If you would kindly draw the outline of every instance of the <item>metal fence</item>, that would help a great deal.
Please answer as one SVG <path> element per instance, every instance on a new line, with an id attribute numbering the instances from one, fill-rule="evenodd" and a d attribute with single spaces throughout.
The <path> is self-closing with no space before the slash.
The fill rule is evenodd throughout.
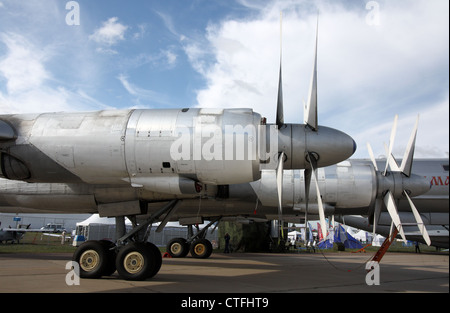
<path id="1" fill-rule="evenodd" d="M 104 239 L 112 241 L 116 241 L 115 225 L 94 224 L 83 226 L 78 226 L 76 231 L 76 235 L 81 235 L 85 237 L 85 240 L 102 240 Z M 187 227 L 165 227 L 160 233 L 156 232 L 156 228 L 152 228 L 150 235 L 148 240 L 157 246 L 166 246 L 169 241 L 175 238 L 187 238 L 188 234 Z M 216 229 L 212 234 L 208 230 L 206 238 L 212 242 L 213 246 L 218 240 L 218 232 Z"/>

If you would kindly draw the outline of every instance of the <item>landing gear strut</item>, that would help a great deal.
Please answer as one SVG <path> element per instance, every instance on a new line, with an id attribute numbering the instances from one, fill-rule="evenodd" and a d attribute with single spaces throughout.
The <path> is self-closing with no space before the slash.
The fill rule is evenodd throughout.
<path id="1" fill-rule="evenodd" d="M 206 259 L 211 255 L 213 250 L 212 245 L 210 241 L 206 239 L 207 230 L 216 222 L 220 221 L 221 217 L 220 217 L 212 221 L 196 234 L 193 236 L 192 225 L 189 225 L 189 239 L 180 238 L 176 238 L 171 240 L 167 245 L 167 252 L 174 258 L 181 258 L 186 256 L 190 251 L 192 257 Z"/>
<path id="2" fill-rule="evenodd" d="M 162 257 L 158 248 L 153 244 L 147 241 L 150 231 L 151 224 L 164 214 L 169 215 L 172 210 L 176 207 L 178 200 L 173 200 L 158 211 L 153 214 L 145 221 L 139 225 L 137 225 L 135 216 L 130 218 L 133 223 L 133 227 L 131 231 L 125 234 L 125 228 L 124 217 L 116 217 L 116 223 L 117 239 L 116 244 L 106 240 L 96 241 L 88 241 L 79 246 L 73 256 L 73 260 L 79 264 L 80 268 L 80 277 L 93 279 L 111 275 L 117 270 L 118 273 L 123 279 L 137 281 L 148 279 L 154 276 L 159 272 L 162 262 Z"/>

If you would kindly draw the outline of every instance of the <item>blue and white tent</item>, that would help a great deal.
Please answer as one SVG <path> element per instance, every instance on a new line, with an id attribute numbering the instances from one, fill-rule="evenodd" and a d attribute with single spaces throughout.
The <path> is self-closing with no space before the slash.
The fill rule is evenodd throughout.
<path id="1" fill-rule="evenodd" d="M 319 243 L 318 246 L 321 249 L 329 249 L 333 247 L 333 239 L 334 241 L 335 242 L 339 242 L 343 243 L 346 248 L 353 249 L 359 249 L 363 247 L 363 245 L 356 239 L 347 232 L 346 232 L 344 228 L 340 223 L 339 225 L 334 232 L 334 237 L 333 237 L 331 232 L 327 239 Z"/>

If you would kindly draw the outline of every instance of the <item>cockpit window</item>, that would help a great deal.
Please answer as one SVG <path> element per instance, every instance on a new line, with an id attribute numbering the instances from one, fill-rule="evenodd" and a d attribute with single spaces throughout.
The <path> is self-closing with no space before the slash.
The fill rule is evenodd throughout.
<path id="1" fill-rule="evenodd" d="M 448 173 L 449 169 L 449 165 L 448 164 L 444 164 L 446 165 L 443 165 L 444 171 L 447 171 Z"/>

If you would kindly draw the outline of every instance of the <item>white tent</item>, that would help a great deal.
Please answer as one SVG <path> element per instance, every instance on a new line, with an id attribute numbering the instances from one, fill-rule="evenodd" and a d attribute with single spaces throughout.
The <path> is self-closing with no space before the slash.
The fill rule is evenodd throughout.
<path id="1" fill-rule="evenodd" d="M 100 217 L 99 214 L 94 214 L 90 216 L 90 217 L 83 221 L 76 224 L 78 226 L 83 226 L 99 224 L 104 225 L 115 225 L 115 218 Z M 168 222 L 165 227 L 183 227 L 177 222 Z M 125 223 L 128 227 L 129 224 L 131 226 L 132 224 L 127 217 L 126 219 L 125 217 Z M 158 222 L 153 224 L 153 226 L 159 226 L 160 222 Z"/>
<path id="2" fill-rule="evenodd" d="M 374 239 L 372 243 L 372 246 L 376 246 L 380 247 L 382 245 L 386 238 L 382 236 L 377 234 Z"/>
<path id="3" fill-rule="evenodd" d="M 85 240 L 107 240 L 114 241 L 116 236 L 115 231 L 115 218 L 105 218 L 99 217 L 99 214 L 94 214 L 85 220 L 76 224 L 76 235 L 80 235 L 84 237 Z M 125 223 L 127 228 L 131 228 L 131 222 L 126 218 Z"/>
<path id="4" fill-rule="evenodd" d="M 359 231 L 351 235 L 353 236 L 353 237 L 361 242 L 370 242 L 368 233 L 367 232 L 363 230 L 359 230 Z"/>
<path id="5" fill-rule="evenodd" d="M 99 224 L 104 225 L 115 225 L 115 218 L 112 218 L 100 217 L 99 214 L 94 214 L 87 218 L 87 219 L 76 224 L 78 226 L 83 226 Z M 131 222 L 130 222 L 127 217 L 125 220 L 126 224 L 127 225 L 131 225 Z"/>
<path id="6" fill-rule="evenodd" d="M 116 241 L 116 235 L 115 218 L 101 218 L 98 214 L 94 214 L 84 221 L 77 223 L 76 235 L 82 235 L 87 240 L 105 240 Z M 157 227 L 161 222 L 156 222 L 152 226 L 149 240 L 158 246 L 165 246 L 171 239 L 180 237 L 183 238 L 187 238 L 187 227 L 182 226 L 177 222 L 168 222 L 165 226 L 163 231 L 159 233 L 156 232 Z M 216 230 L 212 235 L 210 231 L 208 231 L 206 238 L 212 241 L 217 242 L 218 231 Z M 128 230 L 132 228 L 132 224 L 126 217 L 125 223 Z"/>
<path id="7" fill-rule="evenodd" d="M 292 242 L 296 241 L 298 237 L 301 237 L 301 232 L 295 230 L 293 231 L 292 231 L 288 233 L 288 237 L 291 241 Z"/>

